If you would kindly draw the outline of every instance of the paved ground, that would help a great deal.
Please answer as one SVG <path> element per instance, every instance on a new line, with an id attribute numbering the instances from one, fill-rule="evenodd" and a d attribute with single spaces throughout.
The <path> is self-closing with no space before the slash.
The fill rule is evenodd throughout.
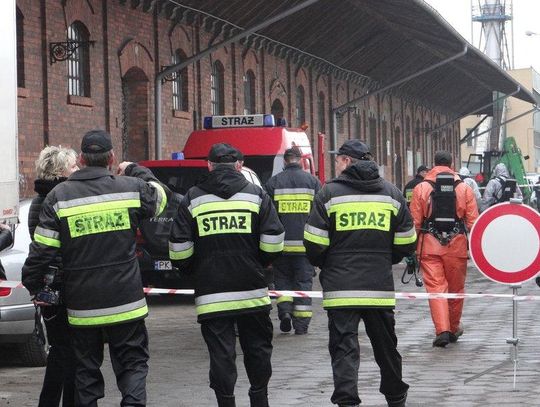
<path id="1" fill-rule="evenodd" d="M 509 358 L 510 348 L 505 341 L 512 334 L 512 304 L 509 300 L 489 299 L 471 299 L 466 301 L 464 316 L 465 334 L 457 344 L 449 345 L 446 349 L 432 348 L 433 329 L 426 301 L 399 301 L 396 313 L 399 349 L 403 357 L 405 379 L 411 386 L 408 406 L 540 406 L 540 356 L 535 346 L 540 338 L 539 302 L 523 302 L 519 304 L 519 364 L 516 390 L 513 392 L 513 371 L 510 363 L 467 384 L 463 380 Z M 148 379 L 148 406 L 215 406 L 213 393 L 208 387 L 208 363 L 207 352 L 194 316 L 193 304 L 178 298 L 152 297 L 150 301 L 152 314 L 147 320 L 151 344 L 150 373 Z M 273 364 L 274 372 L 269 389 L 271 406 L 331 406 L 329 400 L 333 387 L 327 347 L 327 320 L 318 300 L 309 335 L 300 337 L 280 333 L 276 322 L 275 329 Z M 19 407 L 36 406 L 44 369 L 18 366 L 16 355 L 0 348 L 0 406 Z M 363 331 L 360 336 L 361 360 L 359 386 L 364 406 L 385 406 L 384 398 L 378 391 L 379 373 L 373 359 L 368 339 Z M 468 292 L 512 293 L 510 288 L 486 280 L 474 268 L 470 268 L 467 284 Z M 120 400 L 108 359 L 103 368 L 106 378 L 107 395 L 99 406 L 118 406 Z M 240 366 L 236 393 L 239 407 L 249 406 L 247 394 L 248 384 L 243 368 Z M 519 293 L 540 295 L 540 290 L 532 281 L 523 285 Z M 406 286 L 396 282 L 397 291 L 420 291 L 412 284 Z M 395 275 L 398 282 L 403 266 L 398 266 Z M 238 359 L 240 365 L 242 360 L 240 349 Z"/>

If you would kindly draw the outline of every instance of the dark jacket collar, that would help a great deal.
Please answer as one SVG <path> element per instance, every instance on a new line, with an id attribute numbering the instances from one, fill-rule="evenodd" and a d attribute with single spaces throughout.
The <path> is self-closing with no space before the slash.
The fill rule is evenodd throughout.
<path id="1" fill-rule="evenodd" d="M 348 185 L 361 192 L 366 192 L 373 193 L 382 190 L 384 186 L 384 180 L 380 177 L 377 164 L 373 161 L 359 161 L 345 169 L 340 176 L 330 181 L 331 182 L 340 183 Z"/>
<path id="2" fill-rule="evenodd" d="M 200 189 L 225 199 L 228 199 L 241 190 L 249 183 L 242 173 L 232 168 L 224 167 L 217 168 L 210 172 L 204 181 L 197 185 Z"/>
<path id="3" fill-rule="evenodd" d="M 41 196 L 45 196 L 57 185 L 62 182 L 66 180 L 68 178 L 62 177 L 59 178 L 51 180 L 41 179 L 36 179 L 34 182 L 34 191 L 38 193 Z"/>
<path id="4" fill-rule="evenodd" d="M 85 167 L 73 173 L 67 180 L 86 180 L 99 178 L 108 176 L 112 177 L 113 175 L 107 168 L 101 167 Z"/>
<path id="5" fill-rule="evenodd" d="M 284 170 L 293 170 L 302 169 L 300 164 L 298 163 L 289 163 L 284 166 Z"/>

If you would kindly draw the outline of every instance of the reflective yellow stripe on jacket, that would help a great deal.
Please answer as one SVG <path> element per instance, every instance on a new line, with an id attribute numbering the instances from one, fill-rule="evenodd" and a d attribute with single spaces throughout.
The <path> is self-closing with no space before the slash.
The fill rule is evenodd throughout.
<path id="1" fill-rule="evenodd" d="M 285 234 L 284 232 L 279 235 L 275 235 L 261 234 L 260 237 L 260 241 L 259 246 L 260 250 L 270 253 L 280 252 L 283 251 L 284 245 L 284 238 Z"/>
<path id="2" fill-rule="evenodd" d="M 60 218 L 92 212 L 113 210 L 127 208 L 138 208 L 141 206 L 140 199 L 140 194 L 137 192 L 125 192 L 123 193 L 118 193 L 106 194 L 74 199 L 66 201 L 59 201 L 53 206 L 59 218 Z"/>
<path id="3" fill-rule="evenodd" d="M 396 232 L 394 235 L 393 245 L 404 245 L 411 244 L 415 242 L 417 237 L 415 227 L 413 226 L 410 230 L 403 232 Z"/>
<path id="4" fill-rule="evenodd" d="M 34 232 L 34 239 L 35 241 L 48 246 L 59 248 L 61 247 L 60 235 L 59 232 L 38 226 Z"/>
<path id="5" fill-rule="evenodd" d="M 304 239 L 313 243 L 325 246 L 330 246 L 329 232 L 325 230 L 316 227 L 308 224 L 306 224 L 304 231 Z"/>
<path id="6" fill-rule="evenodd" d="M 175 260 L 181 260 L 186 259 L 192 256 L 194 252 L 194 244 L 191 240 L 183 243 L 177 243 L 169 242 L 169 255 L 170 259 Z"/>
<path id="7" fill-rule="evenodd" d="M 157 192 L 157 200 L 156 205 L 155 216 L 159 216 L 164 210 L 167 204 L 167 196 L 165 191 L 163 187 L 160 183 L 154 181 L 150 181 L 149 184 L 156 188 Z"/>
<path id="8" fill-rule="evenodd" d="M 271 304 L 267 288 L 262 288 L 253 290 L 210 294 L 196 297 L 195 301 L 196 307 L 196 311 L 198 316 L 206 314 L 223 312 L 254 308 L 266 306 Z"/>
<path id="9" fill-rule="evenodd" d="M 133 320 L 144 318 L 148 313 L 148 309 L 145 298 L 132 303 L 126 304 L 120 306 L 101 309 L 87 310 L 78 310 L 68 309 L 68 321 L 71 326 L 85 327 L 109 325 L 126 322 Z"/>
<path id="10" fill-rule="evenodd" d="M 323 307 L 325 308 L 370 307 L 395 307 L 395 295 L 393 291 L 371 291 L 349 290 L 345 290 L 343 291 L 339 291 L 323 292 Z"/>
<path id="11" fill-rule="evenodd" d="M 236 193 L 228 199 L 221 198 L 215 195 L 209 194 L 192 199 L 188 208 L 191 213 L 192 217 L 196 217 L 202 214 L 215 211 L 227 211 L 244 210 L 256 213 L 259 213 L 262 200 L 258 195 L 246 193 Z"/>

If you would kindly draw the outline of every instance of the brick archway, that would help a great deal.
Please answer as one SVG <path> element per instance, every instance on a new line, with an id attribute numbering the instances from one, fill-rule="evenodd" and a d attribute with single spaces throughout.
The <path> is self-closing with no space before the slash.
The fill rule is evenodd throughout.
<path id="1" fill-rule="evenodd" d="M 272 103 L 271 108 L 271 112 L 274 116 L 276 120 L 284 117 L 284 106 L 280 99 L 275 99 Z"/>
<path id="2" fill-rule="evenodd" d="M 148 49 L 141 43 L 135 40 L 130 40 L 122 46 L 119 51 L 119 55 L 120 71 L 123 78 L 132 67 L 137 67 L 144 73 L 147 78 L 154 72 L 153 59 Z"/>
<path id="3" fill-rule="evenodd" d="M 132 161 L 141 161 L 149 158 L 149 130 L 148 91 L 149 83 L 148 78 L 144 72 L 139 67 L 131 67 L 122 77 L 122 114 L 123 118 L 122 137 L 122 156 L 123 160 Z"/>

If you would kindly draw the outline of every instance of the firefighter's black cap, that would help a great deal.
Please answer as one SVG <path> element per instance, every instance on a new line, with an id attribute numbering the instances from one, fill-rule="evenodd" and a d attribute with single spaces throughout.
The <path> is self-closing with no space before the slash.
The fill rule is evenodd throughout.
<path id="1" fill-rule="evenodd" d="M 339 149 L 336 155 L 346 155 L 353 158 L 364 160 L 371 158 L 370 151 L 368 145 L 361 141 L 357 139 L 352 139 L 346 141 Z"/>
<path id="2" fill-rule="evenodd" d="M 88 132 L 84 135 L 81 144 L 81 151 L 84 153 L 88 153 L 92 154 L 108 152 L 113 149 L 111 137 L 109 133 L 103 130 L 96 129 Z"/>
<path id="3" fill-rule="evenodd" d="M 225 143 L 217 143 L 212 146 L 208 154 L 208 161 L 216 163 L 232 163 L 243 159 L 242 153 L 237 149 L 229 144 Z"/>
<path id="4" fill-rule="evenodd" d="M 290 148 L 286 150 L 285 149 L 284 156 L 285 158 L 292 157 L 301 158 L 301 153 L 298 147 L 294 146 Z"/>
<path id="5" fill-rule="evenodd" d="M 418 174 L 423 171 L 427 171 L 431 170 L 426 166 L 424 165 L 420 165 L 417 169 L 417 172 L 416 173 Z"/>

